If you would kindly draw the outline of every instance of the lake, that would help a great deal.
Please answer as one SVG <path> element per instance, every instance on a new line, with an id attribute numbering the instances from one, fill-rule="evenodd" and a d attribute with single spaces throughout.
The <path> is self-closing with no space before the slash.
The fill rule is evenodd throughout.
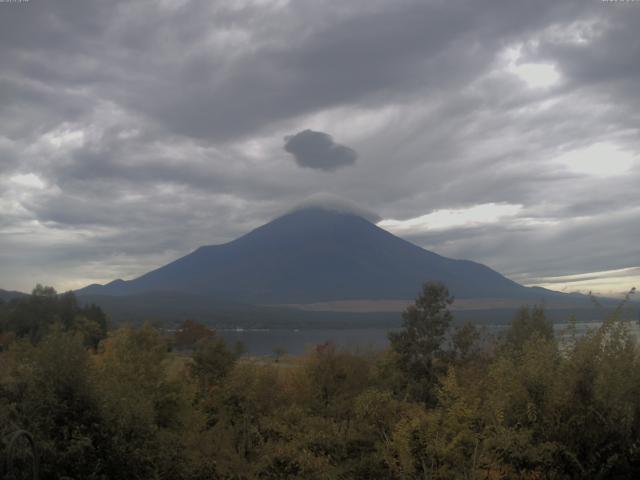
<path id="1" fill-rule="evenodd" d="M 382 350 L 388 345 L 387 333 L 395 329 L 375 328 L 360 328 L 358 329 L 221 329 L 217 331 L 228 343 L 242 342 L 248 355 L 272 355 L 277 348 L 282 349 L 288 354 L 296 355 L 304 353 L 308 349 L 325 342 L 331 341 L 339 347 L 354 350 Z M 576 324 L 578 335 L 601 326 L 601 322 L 581 322 Z M 505 329 L 506 325 L 485 325 L 486 331 L 491 334 L 498 334 Z M 555 323 L 554 328 L 560 339 L 569 325 L 565 323 Z M 634 334 L 640 337 L 640 329 L 637 322 L 632 322 L 631 327 Z"/>
<path id="2" fill-rule="evenodd" d="M 391 330 L 378 328 L 370 329 L 244 329 L 235 329 L 218 330 L 219 334 L 229 343 L 242 342 L 248 355 L 271 355 L 276 348 L 282 348 L 288 354 L 296 355 L 304 353 L 307 349 L 331 340 L 337 347 L 358 350 L 372 349 L 379 350 L 383 349 L 388 345 L 387 333 Z"/>

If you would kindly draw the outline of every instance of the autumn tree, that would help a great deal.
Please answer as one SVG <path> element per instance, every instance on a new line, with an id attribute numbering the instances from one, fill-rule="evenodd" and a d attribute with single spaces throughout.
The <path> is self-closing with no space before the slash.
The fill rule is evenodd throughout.
<path id="1" fill-rule="evenodd" d="M 201 339 L 196 343 L 192 359 L 191 370 L 192 374 L 198 381 L 203 392 L 206 392 L 211 386 L 220 382 L 232 369 L 244 350 L 240 343 L 236 344 L 235 348 L 230 348 L 223 338 L 215 336 Z"/>
<path id="2" fill-rule="evenodd" d="M 90 357 L 79 334 L 64 331 L 59 324 L 52 327 L 37 346 L 25 340 L 14 343 L 0 361 L 1 378 L 0 385 L 0 409 L 10 414 L 14 427 L 29 430 L 35 438 L 42 464 L 41 479 L 72 478 L 97 479 L 96 466 L 100 464 L 101 431 L 103 426 L 98 406 L 99 401 L 93 385 Z"/>
<path id="3" fill-rule="evenodd" d="M 184 320 L 178 327 L 175 332 L 173 340 L 174 346 L 178 349 L 193 349 L 199 341 L 208 340 L 215 338 L 215 331 L 200 323 L 192 320 Z"/>
<path id="4" fill-rule="evenodd" d="M 123 328 L 118 330 L 103 343 L 100 354 L 95 360 L 96 384 L 101 400 L 100 405 L 101 415 L 105 423 L 105 434 L 108 441 L 104 447 L 104 468 L 109 478 L 128 478 L 137 479 L 160 478 L 176 478 L 185 456 L 183 442 L 184 426 L 189 419 L 192 400 L 185 389 L 184 375 L 171 378 L 168 371 L 173 362 L 169 355 L 167 342 L 160 333 L 146 323 L 141 329 Z"/>

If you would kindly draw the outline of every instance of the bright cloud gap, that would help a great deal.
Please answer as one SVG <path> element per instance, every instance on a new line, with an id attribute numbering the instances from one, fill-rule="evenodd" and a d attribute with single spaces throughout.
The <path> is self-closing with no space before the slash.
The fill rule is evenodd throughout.
<path id="1" fill-rule="evenodd" d="M 555 65 L 550 63 L 543 63 L 527 62 L 523 61 L 522 49 L 522 45 L 517 45 L 506 49 L 503 53 L 502 56 L 506 62 L 505 70 L 509 73 L 514 75 L 526 84 L 526 86 L 533 89 L 538 88 L 548 88 L 559 83 L 562 77 Z"/>
<path id="2" fill-rule="evenodd" d="M 442 209 L 419 217 L 403 220 L 386 219 L 378 223 L 379 226 L 393 232 L 403 234 L 442 230 L 464 227 L 474 227 L 486 224 L 495 223 L 507 217 L 515 217 L 522 209 L 522 205 L 518 204 L 492 203 L 485 203 L 462 209 Z"/>
<path id="3" fill-rule="evenodd" d="M 607 142 L 598 142 L 587 147 L 570 151 L 556 158 L 554 161 L 562 166 L 575 173 L 599 177 L 607 177 L 621 175 L 627 172 L 631 168 L 637 156 L 621 149 L 615 145 Z"/>
<path id="4" fill-rule="evenodd" d="M 544 88 L 552 86 L 560 81 L 561 76 L 553 65 L 545 64 L 528 63 L 512 67 L 511 71 L 527 84 L 528 87 L 533 88 Z"/>
<path id="5" fill-rule="evenodd" d="M 533 282 L 528 282 L 526 286 L 540 286 L 551 289 L 566 292 L 574 292 L 585 293 L 592 292 L 597 295 L 612 296 L 612 297 L 621 296 L 628 292 L 631 288 L 640 286 L 640 266 L 627 268 L 594 272 L 564 276 L 542 277 L 537 279 Z"/>
<path id="6" fill-rule="evenodd" d="M 39 189 L 44 189 L 45 185 L 44 181 L 38 176 L 32 173 L 26 174 L 18 174 L 10 177 L 10 181 L 14 184 L 23 187 Z"/>

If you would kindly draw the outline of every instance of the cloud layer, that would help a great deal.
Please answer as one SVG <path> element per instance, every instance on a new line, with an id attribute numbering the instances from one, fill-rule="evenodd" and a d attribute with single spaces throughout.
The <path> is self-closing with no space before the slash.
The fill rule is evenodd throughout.
<path id="1" fill-rule="evenodd" d="M 27 289 L 37 282 L 51 283 L 62 289 L 114 278 L 134 276 L 202 245 L 227 241 L 320 191 L 347 198 L 404 227 L 403 235 L 442 254 L 481 261 L 528 284 L 553 277 L 639 267 L 637 187 L 640 180 L 639 82 L 640 78 L 640 4 L 575 0 L 523 2 L 476 1 L 467 3 L 416 0 L 296 1 L 277 0 L 100 2 L 31 0 L 24 3 L 0 3 L 0 266 L 0 287 Z M 498 221 L 446 222 L 442 212 L 476 212 L 484 205 L 519 206 Z"/>

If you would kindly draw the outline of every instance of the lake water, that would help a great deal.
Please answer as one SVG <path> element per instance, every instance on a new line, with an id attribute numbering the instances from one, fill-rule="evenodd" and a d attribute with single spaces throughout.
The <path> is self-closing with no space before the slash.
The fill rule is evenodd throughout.
<path id="1" fill-rule="evenodd" d="M 369 329 L 223 329 L 217 331 L 228 343 L 242 342 L 248 355 L 272 355 L 275 349 L 283 349 L 287 354 L 298 355 L 319 344 L 330 341 L 339 347 L 354 350 L 382 350 L 389 344 L 387 334 L 394 329 L 371 328 Z M 577 333 L 582 334 L 599 326 L 601 322 L 585 322 L 576 324 Z M 491 334 L 498 334 L 505 329 L 506 325 L 486 325 L 486 331 Z M 558 323 L 553 325 L 557 335 L 561 338 L 568 325 L 564 323 Z M 640 337 L 640 329 L 637 322 L 632 322 L 631 327 L 634 334 Z"/>
<path id="2" fill-rule="evenodd" d="M 388 343 L 387 334 L 389 329 L 371 329 L 259 329 L 237 330 L 218 330 L 219 334 L 229 343 L 242 342 L 248 355 L 271 355 L 276 348 L 282 348 L 288 354 L 298 355 L 319 344 L 329 341 L 335 343 L 337 347 L 359 350 L 371 349 L 380 350 L 386 347 Z"/>

